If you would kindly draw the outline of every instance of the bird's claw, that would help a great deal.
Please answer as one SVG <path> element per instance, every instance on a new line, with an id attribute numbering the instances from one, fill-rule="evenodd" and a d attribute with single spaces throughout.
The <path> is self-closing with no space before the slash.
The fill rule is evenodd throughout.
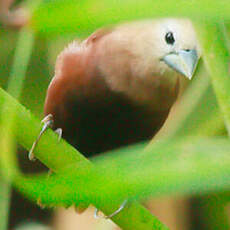
<path id="1" fill-rule="evenodd" d="M 109 219 L 113 217 L 122 211 L 126 205 L 128 200 L 127 199 L 125 200 L 124 201 L 117 210 L 110 214 L 111 215 L 106 215 L 102 216 L 102 218 L 107 219 Z M 101 217 L 98 215 L 99 210 L 97 209 L 95 209 L 94 217 L 98 219 L 99 218 Z"/>
<path id="2" fill-rule="evenodd" d="M 53 118 L 52 114 L 50 114 L 46 116 L 41 122 L 41 123 L 45 123 L 44 124 L 37 138 L 34 142 L 30 150 L 29 154 L 29 158 L 32 162 L 33 161 L 36 159 L 34 155 L 34 150 L 38 143 L 41 137 L 46 130 L 50 127 L 52 127 L 53 123 Z"/>
<path id="3" fill-rule="evenodd" d="M 56 134 L 57 132 L 58 136 L 58 141 L 60 141 L 62 137 L 62 129 L 61 128 L 57 128 L 55 131 Z"/>

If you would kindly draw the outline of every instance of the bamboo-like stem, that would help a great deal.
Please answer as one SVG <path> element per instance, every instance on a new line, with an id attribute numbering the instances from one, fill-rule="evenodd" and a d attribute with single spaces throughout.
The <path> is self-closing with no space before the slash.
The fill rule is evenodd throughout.
<path id="1" fill-rule="evenodd" d="M 0 169 L 1 167 L 0 175 L 5 176 L 4 180 L 0 176 L 0 214 L 1 218 L 0 225 L 0 229 L 5 230 L 7 229 L 9 206 L 11 182 L 13 178 L 13 174 L 18 173 L 17 165 L 14 154 L 16 150 L 14 136 L 11 131 L 13 130 L 14 126 L 15 112 L 14 107 L 9 107 L 6 100 L 5 102 L 2 97 L 2 105 L 0 125 L 0 144 L 1 148 L 0 159 Z M 14 57 L 13 65 L 9 80 L 8 85 L 7 91 L 16 98 L 20 96 L 25 76 L 33 45 L 33 34 L 25 28 L 19 33 L 17 45 Z"/>
<path id="2" fill-rule="evenodd" d="M 215 23 L 211 23 L 206 21 L 202 22 L 202 24 L 199 20 L 196 24 L 199 37 L 203 50 L 204 58 L 205 63 L 210 75 L 211 80 L 221 112 L 229 137 L 230 135 L 230 95 L 229 91 L 230 85 L 230 68 L 229 57 L 230 45 L 229 40 L 226 34 L 226 29 L 223 21 L 219 21 Z M 210 230 L 218 228 L 219 229 L 228 229 L 229 225 L 225 208 L 225 204 L 221 195 L 217 194 L 204 197 L 199 201 L 208 203 L 205 205 L 202 204 L 204 216 L 203 219 L 207 220 L 209 221 L 204 221 Z"/>
<path id="3" fill-rule="evenodd" d="M 223 116 L 228 133 L 230 136 L 230 95 L 229 91 L 230 85 L 229 59 L 228 49 L 227 48 L 221 26 L 221 24 L 217 22 L 216 23 L 212 22 L 204 22 L 202 23 L 200 22 L 196 24 L 198 31 L 197 29 L 203 50 L 204 61 L 208 70 L 217 99 L 219 105 Z"/>
<path id="4" fill-rule="evenodd" d="M 41 139 L 35 151 L 35 156 L 48 167 L 52 170 L 57 173 L 61 172 L 69 167 L 76 165 L 76 167 L 84 165 L 86 170 L 93 165 L 82 155 L 78 151 L 63 140 L 58 143 L 58 136 L 50 130 L 48 130 Z M 0 89 L 0 109 L 3 105 L 3 100 L 8 107 L 13 107 L 16 115 L 15 124 L 14 134 L 18 142 L 22 145 L 28 150 L 29 150 L 33 142 L 36 138 L 40 130 L 41 126 L 39 121 L 33 117 L 34 116 L 13 98 L 4 91 L 5 90 Z M 113 221 L 123 229 L 126 230 L 137 229 L 135 230 L 152 229 L 161 230 L 168 229 L 147 210 L 143 206 L 136 202 L 126 207 L 121 213 L 113 218 Z M 107 214 L 111 213 L 118 208 L 112 205 L 109 207 L 98 207 Z"/>

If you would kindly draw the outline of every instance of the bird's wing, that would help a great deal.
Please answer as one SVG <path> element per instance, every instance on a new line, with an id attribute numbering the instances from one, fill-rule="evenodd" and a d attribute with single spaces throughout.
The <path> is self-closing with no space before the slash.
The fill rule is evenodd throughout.
<path id="1" fill-rule="evenodd" d="M 46 116 L 48 113 L 55 114 L 55 107 L 60 107 L 65 99 L 65 95 L 72 92 L 80 92 L 85 90 L 82 90 L 92 88 L 91 93 L 94 87 L 98 87 L 94 84 L 98 84 L 98 80 L 96 80 L 98 73 L 97 67 L 95 63 L 95 58 L 92 54 L 93 46 L 104 36 L 109 33 L 110 33 L 111 29 L 99 29 L 84 41 L 80 43 L 78 41 L 74 41 L 67 46 L 59 55 L 56 62 L 55 71 L 55 75 L 52 80 L 48 88 L 47 94 L 46 98 L 44 111 Z"/>

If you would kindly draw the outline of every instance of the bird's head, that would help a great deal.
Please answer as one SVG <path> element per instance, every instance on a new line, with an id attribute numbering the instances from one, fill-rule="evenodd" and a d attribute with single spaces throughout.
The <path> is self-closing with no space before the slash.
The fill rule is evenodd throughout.
<path id="1" fill-rule="evenodd" d="M 98 43 L 97 50 L 99 54 L 94 56 L 101 58 L 97 58 L 97 64 L 105 77 L 106 81 L 111 89 L 121 92 L 138 101 L 148 101 L 158 106 L 159 101 L 168 101 L 163 104 L 168 108 L 175 99 L 177 85 L 179 77 L 182 81 L 185 79 L 180 77 L 181 75 L 186 77 L 187 79 L 191 79 L 196 68 L 200 55 L 200 49 L 197 40 L 195 31 L 191 22 L 187 19 L 165 18 L 167 19 L 161 19 L 138 21 L 125 24 L 119 25 L 101 39 L 98 39 Z"/>
<path id="2" fill-rule="evenodd" d="M 196 36 L 195 31 L 190 21 L 186 19 L 160 19 L 155 22 L 152 33 L 154 37 L 153 41 L 154 53 L 155 57 L 159 63 L 159 67 L 161 72 L 173 70 L 178 72 L 183 75 L 189 79 L 191 79 L 195 71 L 200 55 L 200 49 L 197 40 Z"/>
<path id="3" fill-rule="evenodd" d="M 117 37 L 116 38 L 122 45 L 122 47 L 126 47 L 130 52 L 134 54 L 134 57 L 139 57 L 138 61 L 134 62 L 134 68 L 139 76 L 146 76 L 146 72 L 155 75 L 164 74 L 170 76 L 170 72 L 177 72 L 183 75 L 189 79 L 191 79 L 193 75 L 200 56 L 200 50 L 196 36 L 196 34 L 191 21 L 187 19 L 165 18 L 166 19 L 148 20 L 130 23 L 120 26 L 116 32 Z"/>

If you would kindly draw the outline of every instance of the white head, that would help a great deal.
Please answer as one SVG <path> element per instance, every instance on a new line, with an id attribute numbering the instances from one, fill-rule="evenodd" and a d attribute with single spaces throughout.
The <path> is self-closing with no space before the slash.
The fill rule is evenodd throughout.
<path id="1" fill-rule="evenodd" d="M 195 31 L 189 19 L 183 19 L 167 18 L 165 19 L 151 20 L 133 23 L 134 30 L 134 35 L 129 28 L 129 32 L 133 38 L 132 46 L 136 46 L 135 50 L 136 54 L 143 58 L 143 60 L 147 61 L 146 65 L 151 66 L 155 73 L 160 74 L 170 71 L 176 71 L 190 79 L 191 79 L 195 70 L 198 60 L 200 56 L 200 50 L 196 36 Z"/>
<path id="2" fill-rule="evenodd" d="M 165 98 L 170 98 L 175 90 L 175 86 L 178 81 L 178 76 L 183 75 L 189 79 L 191 79 L 200 56 L 200 51 L 192 23 L 186 19 L 179 19 L 165 18 L 167 19 L 145 20 L 119 25 L 110 33 L 103 38 L 97 51 L 101 53 L 100 66 L 108 83 L 113 90 L 121 91 L 133 98 L 138 98 L 136 100 L 151 101 L 158 105 L 162 97 L 158 97 L 163 94 Z"/>

